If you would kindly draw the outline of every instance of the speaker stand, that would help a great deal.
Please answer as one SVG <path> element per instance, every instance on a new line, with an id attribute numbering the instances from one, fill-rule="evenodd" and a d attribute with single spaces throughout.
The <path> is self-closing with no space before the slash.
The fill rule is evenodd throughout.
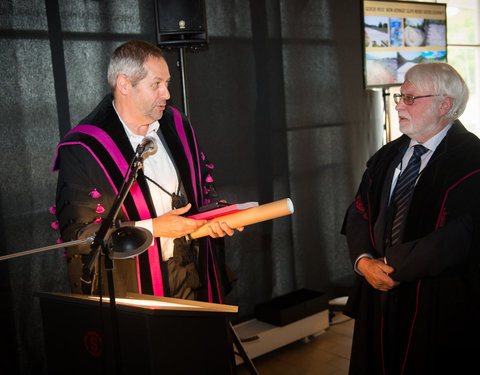
<path id="1" fill-rule="evenodd" d="M 181 73 L 182 93 L 183 97 L 184 113 L 190 121 L 189 114 L 188 89 L 187 80 L 185 72 L 185 47 L 179 47 L 179 64 Z M 230 321 L 229 325 L 232 336 L 233 342 L 245 364 L 251 375 L 259 375 L 253 363 L 246 352 Z"/>
<path id="2" fill-rule="evenodd" d="M 181 73 L 182 92 L 183 100 L 183 106 L 184 112 L 188 119 L 190 120 L 189 113 L 188 92 L 188 88 L 186 74 L 185 75 L 186 55 L 185 48 L 180 46 L 179 51 L 179 62 Z"/>

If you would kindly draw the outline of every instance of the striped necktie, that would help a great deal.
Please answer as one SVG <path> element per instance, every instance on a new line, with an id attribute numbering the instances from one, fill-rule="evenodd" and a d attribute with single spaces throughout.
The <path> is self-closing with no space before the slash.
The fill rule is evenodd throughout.
<path id="1" fill-rule="evenodd" d="M 392 226 L 391 235 L 391 242 L 392 246 L 398 243 L 405 218 L 410 204 L 410 200 L 414 189 L 416 180 L 418 176 L 421 163 L 421 156 L 429 150 L 422 145 L 419 144 L 414 146 L 413 154 L 406 168 L 399 177 L 393 193 L 392 200 L 396 207 L 396 211 Z"/>

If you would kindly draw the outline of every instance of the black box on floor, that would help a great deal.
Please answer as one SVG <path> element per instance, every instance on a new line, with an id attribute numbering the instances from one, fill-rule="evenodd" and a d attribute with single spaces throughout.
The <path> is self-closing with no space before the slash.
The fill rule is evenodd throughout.
<path id="1" fill-rule="evenodd" d="M 328 309 L 328 299 L 327 294 L 307 289 L 300 289 L 295 291 L 272 299 L 266 302 L 255 305 L 255 318 L 261 321 L 278 326 L 283 326 L 317 313 L 324 310 Z"/>

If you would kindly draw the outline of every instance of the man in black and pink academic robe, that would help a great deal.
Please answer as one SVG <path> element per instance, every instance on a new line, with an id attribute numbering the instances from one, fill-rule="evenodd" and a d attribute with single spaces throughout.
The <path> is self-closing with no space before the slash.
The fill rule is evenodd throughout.
<path id="1" fill-rule="evenodd" d="M 184 217 L 197 213 L 200 207 L 219 199 L 213 186 L 212 167 L 198 147 L 195 134 L 187 118 L 177 110 L 165 104 L 169 97 L 168 85 L 170 78 L 168 68 L 159 48 L 142 41 L 132 41 L 122 45 L 114 52 L 109 66 L 108 79 L 112 90 L 91 113 L 66 135 L 59 145 L 54 169 L 59 171 L 57 191 L 56 213 L 63 242 L 87 237 L 96 232 L 112 206 L 125 178 L 130 163 L 134 157 L 136 148 L 148 136 L 158 148 L 155 154 L 146 157 L 137 179 L 126 198 L 117 218 L 124 225 L 140 226 L 152 232 L 155 239 L 147 251 L 131 259 L 115 260 L 114 278 L 116 291 L 133 292 L 222 303 L 223 296 L 230 290 L 233 278 L 225 264 L 223 236 L 233 234 L 233 230 L 224 223 L 213 225 L 209 230 L 210 236 L 189 242 L 187 235 L 206 223 Z M 83 265 L 90 250 L 88 245 L 67 248 L 67 260 L 72 292 L 92 293 L 92 285 L 81 282 Z"/>

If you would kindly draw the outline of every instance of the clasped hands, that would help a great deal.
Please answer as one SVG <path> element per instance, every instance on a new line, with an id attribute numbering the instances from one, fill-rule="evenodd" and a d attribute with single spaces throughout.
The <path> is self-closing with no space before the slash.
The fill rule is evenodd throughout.
<path id="1" fill-rule="evenodd" d="M 399 285 L 399 282 L 395 281 L 389 276 L 394 270 L 394 268 L 385 263 L 384 258 L 373 259 L 368 257 L 364 257 L 359 260 L 357 264 L 357 268 L 363 275 L 369 284 L 376 289 L 383 291 L 387 291 Z"/>
<path id="2" fill-rule="evenodd" d="M 197 220 L 184 217 L 182 215 L 188 212 L 191 207 L 190 203 L 183 207 L 170 211 L 158 217 L 153 219 L 153 233 L 154 237 L 159 237 L 178 238 L 183 237 L 194 232 L 207 223 L 207 220 Z M 218 238 L 226 236 L 233 236 L 234 230 L 224 222 L 217 221 L 208 227 L 209 236 L 213 238 Z M 237 231 L 243 231 L 244 227 L 237 227 Z"/>

